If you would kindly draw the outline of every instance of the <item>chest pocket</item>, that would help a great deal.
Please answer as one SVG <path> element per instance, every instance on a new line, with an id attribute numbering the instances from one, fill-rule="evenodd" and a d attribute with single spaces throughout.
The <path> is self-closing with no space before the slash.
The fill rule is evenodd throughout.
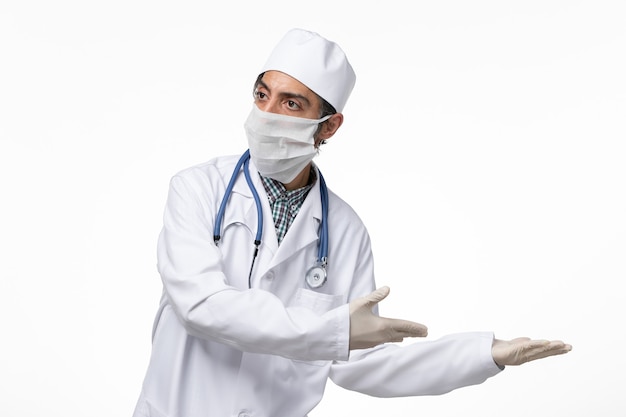
<path id="1" fill-rule="evenodd" d="M 290 306 L 295 306 L 307 308 L 315 312 L 316 314 L 321 315 L 343 304 L 343 296 L 320 293 L 304 288 L 299 288 L 295 296 L 291 301 Z M 303 372 L 305 368 L 307 368 L 313 365 L 311 369 L 317 367 L 330 366 L 330 361 L 323 360 L 309 361 L 292 360 L 294 366 L 300 367 Z M 310 369 L 305 372 L 312 372 Z"/>
<path id="2" fill-rule="evenodd" d="M 321 315 L 339 306 L 343 303 L 343 299 L 342 295 L 335 295 L 320 293 L 304 288 L 299 288 L 291 304 L 293 306 L 305 307 L 313 311 L 319 315 Z"/>

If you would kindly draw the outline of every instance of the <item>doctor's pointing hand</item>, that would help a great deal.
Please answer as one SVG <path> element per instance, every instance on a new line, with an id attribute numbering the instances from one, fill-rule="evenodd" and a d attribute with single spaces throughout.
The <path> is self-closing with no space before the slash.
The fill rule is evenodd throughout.
<path id="1" fill-rule="evenodd" d="M 373 314 L 372 309 L 381 301 L 386 298 L 390 291 L 389 287 L 382 287 L 364 297 L 353 300 L 350 304 L 350 349 L 362 349 L 376 346 L 383 343 L 392 342 L 402 342 L 404 338 L 413 337 L 424 337 L 428 335 L 427 327 L 421 324 L 405 320 L 385 318 Z"/>
<path id="2" fill-rule="evenodd" d="M 371 309 L 386 297 L 391 290 L 387 287 L 382 287 L 366 296 L 353 300 L 350 304 L 350 349 L 360 349 L 372 347 L 386 342 L 400 342 L 409 337 L 427 337 L 427 327 L 421 324 L 405 320 L 385 318 L 373 314 Z M 494 362 L 501 367 L 508 365 L 520 365 L 524 363 L 550 356 L 563 354 L 569 352 L 572 346 L 561 341 L 535 340 L 525 337 L 508 341 L 493 339 L 492 354 Z"/>

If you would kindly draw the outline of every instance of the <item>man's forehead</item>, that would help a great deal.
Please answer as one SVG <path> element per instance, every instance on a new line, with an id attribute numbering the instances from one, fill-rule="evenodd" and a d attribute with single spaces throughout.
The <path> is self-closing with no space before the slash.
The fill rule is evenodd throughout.
<path id="1" fill-rule="evenodd" d="M 304 84 L 293 77 L 283 72 L 279 71 L 272 70 L 264 73 L 261 81 L 267 88 L 274 89 L 281 88 L 288 89 L 296 91 L 300 94 L 304 92 L 315 95 L 315 93 L 309 88 Z"/>

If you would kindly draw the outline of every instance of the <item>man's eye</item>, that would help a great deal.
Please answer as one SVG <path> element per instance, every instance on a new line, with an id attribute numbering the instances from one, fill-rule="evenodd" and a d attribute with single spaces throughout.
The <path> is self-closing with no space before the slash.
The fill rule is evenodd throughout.
<path id="1" fill-rule="evenodd" d="M 300 107 L 299 106 L 296 102 L 289 100 L 288 103 L 288 107 L 292 109 L 296 109 Z"/>

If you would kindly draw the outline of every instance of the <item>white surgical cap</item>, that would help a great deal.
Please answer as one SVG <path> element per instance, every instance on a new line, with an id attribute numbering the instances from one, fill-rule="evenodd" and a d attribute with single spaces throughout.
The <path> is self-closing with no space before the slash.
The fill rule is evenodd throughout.
<path id="1" fill-rule="evenodd" d="M 301 29 L 291 29 L 275 47 L 261 72 L 273 70 L 282 72 L 298 80 L 331 104 L 338 112 L 342 112 L 356 81 L 356 76 L 342 49 L 335 43 L 323 38 L 319 34 Z"/>

